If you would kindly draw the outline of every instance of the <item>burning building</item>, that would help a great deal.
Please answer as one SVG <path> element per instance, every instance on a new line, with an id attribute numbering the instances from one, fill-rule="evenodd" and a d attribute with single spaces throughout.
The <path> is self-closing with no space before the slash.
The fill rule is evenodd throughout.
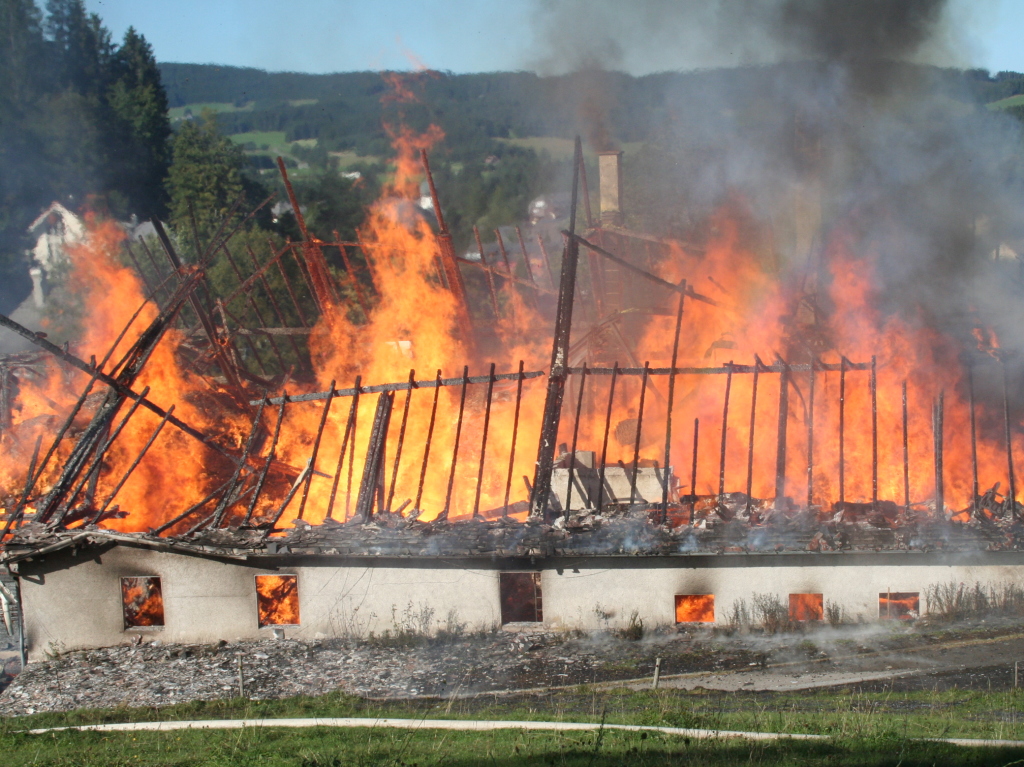
<path id="1" fill-rule="evenodd" d="M 424 605 L 432 615 L 476 627 L 526 624 L 589 629 L 641 616 L 648 625 L 727 623 L 760 593 L 777 595 L 793 621 L 911 619 L 925 610 L 928 586 L 946 582 L 996 584 L 1024 577 L 1016 465 L 1024 453 L 1024 431 L 1016 410 L 1021 369 L 977 311 L 953 327 L 890 309 L 880 290 L 879 264 L 853 217 L 826 229 L 814 162 L 796 191 L 787 248 L 771 246 L 777 231 L 734 200 L 719 204 L 698 238 L 668 238 L 627 228 L 621 152 L 601 152 L 598 205 L 593 210 L 579 141 L 561 258 L 553 258 L 543 237 L 496 238 L 500 260 L 490 260 L 477 232 L 479 262 L 457 258 L 426 160 L 437 131 L 421 136 L 399 131 L 397 180 L 370 213 L 357 242 L 320 242 L 306 232 L 299 203 L 287 186 L 303 237 L 262 262 L 234 246 L 228 224 L 186 264 L 158 222 L 156 246 L 127 247 L 115 228 L 94 221 L 72 262 L 90 315 L 77 349 L 62 349 L 4 317 L 0 322 L 48 352 L 47 365 L 0 361 L 3 413 L 3 564 L 17 574 L 29 656 L 39 657 L 50 643 L 69 648 L 110 644 L 151 632 L 182 643 L 257 637 L 269 631 L 331 636 L 384 631 L 404 605 Z M 214 299 L 205 278 L 214 257 L 223 258 L 238 278 L 234 291 Z M 412 210 L 426 176 L 437 229 Z M 797 150 L 821 145 L 800 133 Z"/>

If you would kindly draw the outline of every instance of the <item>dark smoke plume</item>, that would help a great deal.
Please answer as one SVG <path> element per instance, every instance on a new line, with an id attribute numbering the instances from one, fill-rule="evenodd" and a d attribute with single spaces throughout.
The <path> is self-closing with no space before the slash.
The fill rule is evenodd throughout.
<path id="1" fill-rule="evenodd" d="M 782 277 L 821 257 L 839 234 L 854 244 L 855 253 L 875 264 L 879 309 L 960 337 L 968 349 L 975 325 L 995 326 L 1003 346 L 1024 350 L 1024 155 L 1020 122 L 978 104 L 964 72 L 947 68 L 963 62 L 947 0 L 687 0 L 620 3 L 609 0 L 537 0 L 535 46 L 529 64 L 542 74 L 586 73 L 571 77 L 580 104 L 580 131 L 596 150 L 626 139 L 633 122 L 644 120 L 656 137 L 638 157 L 626 156 L 627 186 L 633 178 L 633 211 L 654 227 L 684 236 L 728 201 L 740 199 L 752 218 L 778 229 L 778 222 L 793 221 L 793 200 L 821 202 L 817 240 L 780 254 Z M 623 109 L 618 71 L 656 72 L 632 82 L 643 84 L 651 115 Z"/>
<path id="2" fill-rule="evenodd" d="M 802 0 L 784 0 L 778 4 L 775 37 L 796 51 L 830 60 L 853 62 L 869 60 L 899 60 L 915 53 L 921 45 L 932 38 L 941 22 L 946 0 Z"/>
<path id="3" fill-rule="evenodd" d="M 869 59 L 886 60 L 924 57 L 932 63 L 952 62 L 954 49 L 947 39 L 950 35 L 946 0 L 642 0 L 626 3 L 609 0 L 535 0 L 535 43 L 524 64 L 546 75 L 594 69 L 621 70 L 640 75 L 647 72 L 767 64 L 811 58 L 848 61 Z"/>

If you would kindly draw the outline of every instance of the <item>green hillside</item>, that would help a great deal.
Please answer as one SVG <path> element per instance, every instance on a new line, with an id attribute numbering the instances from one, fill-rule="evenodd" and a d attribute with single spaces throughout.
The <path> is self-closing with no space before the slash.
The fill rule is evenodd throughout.
<path id="1" fill-rule="evenodd" d="M 998 110 L 1024 106 L 1024 94 L 1020 94 L 986 104 L 988 108 L 994 110 Z"/>

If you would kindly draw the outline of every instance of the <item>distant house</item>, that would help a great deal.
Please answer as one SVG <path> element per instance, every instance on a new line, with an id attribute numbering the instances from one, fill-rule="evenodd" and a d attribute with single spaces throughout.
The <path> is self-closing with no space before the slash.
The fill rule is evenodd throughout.
<path id="1" fill-rule="evenodd" d="M 277 224 L 284 215 L 290 213 L 294 214 L 294 210 L 291 204 L 286 201 L 278 201 L 271 207 L 272 221 Z M 304 217 L 307 212 L 307 206 L 300 205 L 300 212 Z"/>
<path id="2" fill-rule="evenodd" d="M 29 271 L 33 282 L 33 302 L 38 309 L 44 305 L 43 278 L 51 275 L 55 269 L 68 261 L 67 246 L 83 241 L 86 232 L 83 220 L 59 203 L 55 201 L 30 224 L 27 230 L 30 235 L 36 238 L 35 244 L 29 252 L 34 262 Z"/>
<path id="3" fill-rule="evenodd" d="M 36 242 L 30 252 L 34 261 L 48 274 L 59 265 L 67 261 L 67 246 L 82 241 L 86 233 L 84 221 L 58 202 L 54 202 L 33 221 L 28 228 L 28 233 L 36 237 Z"/>

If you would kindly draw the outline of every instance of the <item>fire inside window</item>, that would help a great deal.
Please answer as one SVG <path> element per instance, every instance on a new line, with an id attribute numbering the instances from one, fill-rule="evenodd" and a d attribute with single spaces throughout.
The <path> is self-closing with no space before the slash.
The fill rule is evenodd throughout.
<path id="1" fill-rule="evenodd" d="M 540 572 L 512 572 L 499 574 L 499 581 L 502 624 L 522 622 L 543 622 Z"/>
<path id="2" fill-rule="evenodd" d="M 791 621 L 822 621 L 824 616 L 823 603 L 823 594 L 789 594 L 789 617 Z"/>
<path id="3" fill-rule="evenodd" d="M 714 594 L 706 594 L 704 595 L 675 595 L 675 615 L 676 623 L 715 623 L 714 600 Z"/>
<path id="4" fill-rule="evenodd" d="M 160 628 L 164 626 L 164 610 L 160 577 L 155 576 L 121 577 L 121 589 L 124 625 L 124 629 L 149 628 Z"/>
<path id="5" fill-rule="evenodd" d="M 920 614 L 920 602 L 919 593 L 913 592 L 886 592 L 879 594 L 879 618 L 883 620 L 891 619 L 898 620 L 912 620 L 918 618 Z"/>
<path id="6" fill-rule="evenodd" d="M 274 626 L 300 626 L 297 575 L 255 575 L 258 616 L 258 624 L 259 628 Z"/>

